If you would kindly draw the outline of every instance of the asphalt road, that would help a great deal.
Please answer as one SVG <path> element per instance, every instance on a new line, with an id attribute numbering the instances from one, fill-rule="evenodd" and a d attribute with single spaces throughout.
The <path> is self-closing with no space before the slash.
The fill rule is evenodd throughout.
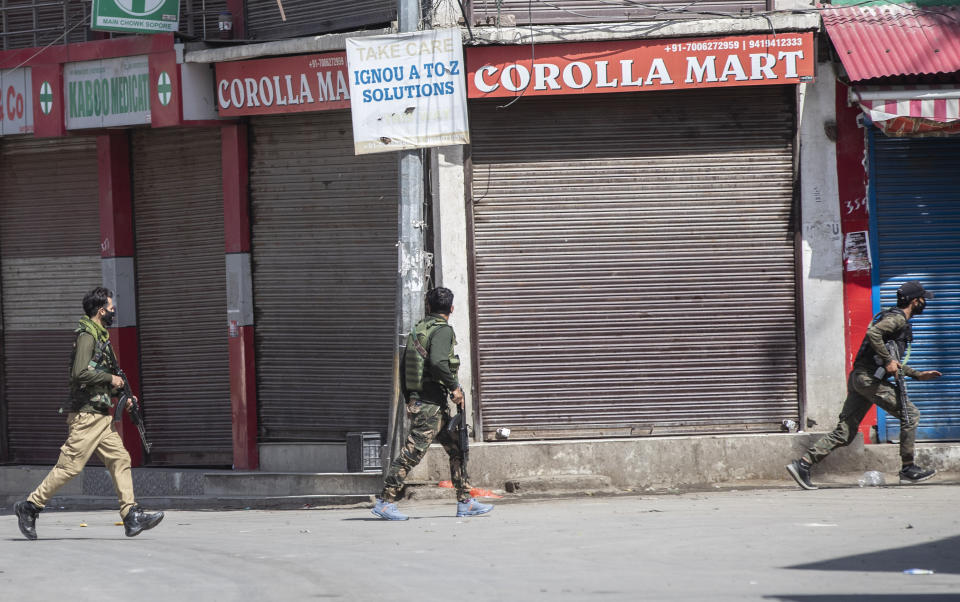
<path id="1" fill-rule="evenodd" d="M 38 522 L 39 541 L 23 540 L 8 508 L 0 518 L 0 600 L 249 601 L 272 600 L 642 600 L 687 601 L 756 600 L 827 602 L 926 602 L 960 600 L 960 485 L 926 485 L 880 488 L 837 487 L 809 492 L 791 488 L 660 495 L 517 501 L 500 503 L 488 517 L 455 518 L 453 503 L 438 501 L 400 504 L 412 519 L 403 523 L 376 520 L 366 507 L 289 511 L 170 512 L 160 526 L 135 538 L 125 538 L 114 511 L 45 511 Z M 904 569 L 931 569 L 935 574 L 907 575 Z"/>

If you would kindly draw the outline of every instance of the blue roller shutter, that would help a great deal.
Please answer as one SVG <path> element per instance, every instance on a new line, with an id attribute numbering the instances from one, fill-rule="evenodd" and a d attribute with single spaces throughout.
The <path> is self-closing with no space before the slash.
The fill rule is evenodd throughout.
<path id="1" fill-rule="evenodd" d="M 914 342 L 908 363 L 917 370 L 937 369 L 945 373 L 941 379 L 924 382 L 908 379 L 909 396 L 922 413 L 918 439 L 935 440 L 960 439 L 960 285 L 960 148 L 960 138 L 889 138 L 871 128 L 871 194 L 874 205 L 872 230 L 877 261 L 874 267 L 874 309 L 896 305 L 896 289 L 907 280 L 918 280 L 937 295 L 923 314 L 913 318 Z M 881 440 L 897 440 L 901 426 L 897 419 L 879 411 L 878 428 Z"/>

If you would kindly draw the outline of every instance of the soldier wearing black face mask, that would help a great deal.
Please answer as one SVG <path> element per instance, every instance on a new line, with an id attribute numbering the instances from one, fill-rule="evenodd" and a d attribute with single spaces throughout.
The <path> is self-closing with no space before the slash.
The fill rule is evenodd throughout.
<path id="1" fill-rule="evenodd" d="M 84 316 L 80 318 L 75 334 L 70 376 L 71 409 L 67 415 L 68 437 L 56 465 L 26 500 L 15 504 L 20 530 L 27 539 L 37 539 L 35 524 L 39 513 L 58 489 L 80 473 L 95 451 L 104 462 L 113 479 L 118 496 L 126 535 L 131 537 L 155 526 L 163 519 L 163 513 L 146 514 L 136 504 L 132 485 L 131 460 L 110 416 L 112 393 L 123 386 L 123 379 L 117 375 L 117 361 L 109 341 L 108 327 L 112 325 L 115 314 L 112 291 L 98 286 L 83 298 Z"/>
<path id="2" fill-rule="evenodd" d="M 910 281 L 903 284 L 897 291 L 897 307 L 885 310 L 876 316 L 868 329 L 854 362 L 854 366 L 848 380 L 848 394 L 841 411 L 837 427 L 830 433 L 819 439 L 803 456 L 786 467 L 791 476 L 803 489 L 817 489 L 810 481 L 810 467 L 822 460 L 834 449 L 852 443 L 861 421 L 874 403 L 901 421 L 900 448 L 902 468 L 899 474 L 901 483 L 918 483 L 935 476 L 936 470 L 922 468 L 914 464 L 915 439 L 920 416 L 916 407 L 906 398 L 901 406 L 898 400 L 895 388 L 884 378 L 878 378 L 878 359 L 888 374 L 895 374 L 899 369 L 904 375 L 920 380 L 932 380 L 943 375 L 937 370 L 919 371 L 897 361 L 886 347 L 887 342 L 895 342 L 899 358 L 904 358 L 912 337 L 911 318 L 922 313 L 926 306 L 926 300 L 934 297 L 933 293 L 926 291 L 918 281 Z"/>

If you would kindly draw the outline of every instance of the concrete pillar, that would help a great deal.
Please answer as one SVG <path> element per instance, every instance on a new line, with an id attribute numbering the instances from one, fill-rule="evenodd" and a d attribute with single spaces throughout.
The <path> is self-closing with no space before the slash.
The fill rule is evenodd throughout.
<path id="1" fill-rule="evenodd" d="M 232 22 L 233 39 L 242 40 L 247 39 L 245 16 L 245 4 L 244 0 L 226 0 L 226 9 L 231 12 Z"/>
<path id="2" fill-rule="evenodd" d="M 225 246 L 225 258 L 227 282 L 227 317 L 233 435 L 233 468 L 241 470 L 255 470 L 260 465 L 257 443 L 256 381 L 254 343 L 253 301 L 250 256 L 251 238 L 248 191 L 248 161 L 247 128 L 246 124 L 228 124 L 221 127 Z"/>
<path id="3" fill-rule="evenodd" d="M 837 174 L 835 91 L 836 76 L 831 63 L 818 63 L 815 83 L 799 85 L 800 175 L 802 212 L 802 267 L 804 363 L 806 418 L 816 423 L 812 428 L 803 425 L 804 430 L 825 430 L 833 427 L 845 394 L 842 239 Z"/>
<path id="4" fill-rule="evenodd" d="M 134 395 L 140 397 L 139 347 L 136 310 L 134 257 L 135 253 L 130 170 L 130 148 L 128 131 L 124 130 L 98 135 L 97 140 L 102 269 L 103 285 L 113 291 L 117 314 L 110 332 L 111 341 L 119 363 L 126 375 Z M 144 456 L 139 434 L 125 412 L 119 429 L 134 466 L 142 466 Z M 149 412 L 149 404 L 144 402 L 145 413 Z"/>
<path id="5" fill-rule="evenodd" d="M 454 308 L 450 321 L 455 330 L 457 338 L 457 352 L 461 360 L 459 379 L 464 388 L 468 416 L 478 433 L 473 401 L 476 388 L 473 375 L 471 307 L 473 302 L 470 286 L 468 232 L 464 160 L 464 146 L 457 145 L 434 148 L 431 153 L 431 186 L 433 198 L 434 258 L 437 285 L 451 289 L 455 295 Z"/>

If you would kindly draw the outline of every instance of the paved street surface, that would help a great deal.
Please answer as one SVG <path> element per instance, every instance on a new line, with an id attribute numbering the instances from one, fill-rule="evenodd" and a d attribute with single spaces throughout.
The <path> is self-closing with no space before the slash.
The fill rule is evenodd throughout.
<path id="1" fill-rule="evenodd" d="M 401 600 L 759 600 L 829 602 L 926 602 L 960 600 L 960 485 L 928 485 L 881 488 L 836 487 L 809 492 L 790 488 L 661 495 L 502 502 L 486 517 L 456 519 L 453 503 L 432 501 L 400 505 L 413 518 L 405 523 L 375 520 L 366 508 L 284 511 L 170 512 L 158 529 L 126 539 L 115 512 L 44 511 L 38 523 L 39 541 L 22 540 L 9 508 L 0 517 L 0 598 L 4 600 L 238 601 L 331 599 L 384 601 Z M 905 575 L 904 569 L 933 569 L 934 575 Z"/>

